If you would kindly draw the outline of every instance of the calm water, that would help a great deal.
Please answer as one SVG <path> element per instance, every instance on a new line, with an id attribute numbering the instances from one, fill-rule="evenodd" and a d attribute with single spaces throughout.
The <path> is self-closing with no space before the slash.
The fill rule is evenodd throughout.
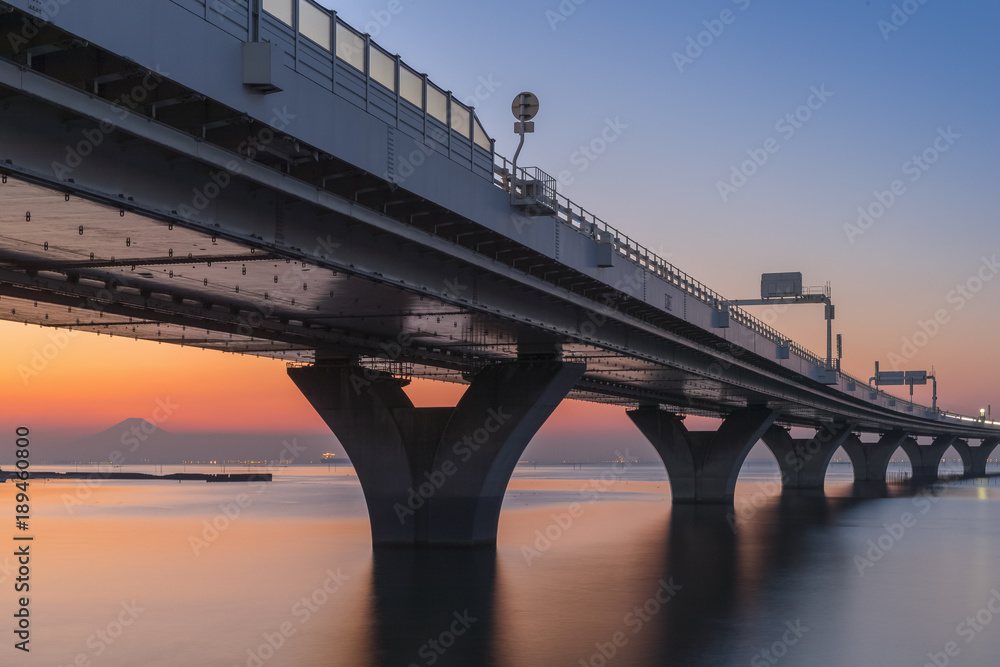
<path id="1" fill-rule="evenodd" d="M 272 484 L 105 483 L 93 488 L 74 482 L 33 483 L 31 655 L 13 650 L 13 548 L 0 551 L 0 665 L 229 666 L 542 665 L 935 665 L 996 666 L 1000 657 L 1000 605 L 1000 527 L 1000 489 L 996 481 L 942 485 L 916 496 L 896 485 L 881 499 L 856 498 L 847 466 L 832 466 L 825 498 L 777 496 L 776 468 L 748 465 L 740 477 L 735 518 L 715 509 L 672 507 L 662 465 L 605 466 L 520 467 L 507 493 L 496 552 L 372 551 L 361 488 L 349 468 L 280 468 Z M 0 521 L 13 525 L 12 484 L 0 487 Z M 0 539 L 11 545 L 12 529 L 3 529 Z"/>

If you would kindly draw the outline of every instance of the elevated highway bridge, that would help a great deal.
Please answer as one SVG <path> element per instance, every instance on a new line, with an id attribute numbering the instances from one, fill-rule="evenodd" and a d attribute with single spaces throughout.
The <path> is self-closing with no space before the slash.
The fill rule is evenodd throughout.
<path id="1" fill-rule="evenodd" d="M 0 1 L 0 315 L 7 320 L 289 360 L 289 374 L 343 443 L 360 475 L 377 544 L 494 544 L 501 500 L 515 462 L 536 431 L 564 397 L 621 405 L 665 460 L 675 502 L 731 503 L 739 467 L 760 438 L 775 452 L 788 488 L 821 488 L 829 458 L 843 445 L 860 481 L 884 482 L 887 460 L 902 446 L 918 478 L 933 480 L 943 451 L 954 445 L 970 474 L 982 474 L 1000 435 L 998 425 L 902 401 L 838 370 L 562 195 L 540 169 L 515 169 L 501 157 L 474 110 L 328 11 L 306 0 L 133 0 L 126 6 L 110 0 Z M 401 389 L 414 377 L 469 384 L 455 408 L 415 408 Z M 719 431 L 688 432 L 684 415 L 721 417 Z M 813 439 L 791 439 L 790 426 L 816 428 Z"/>

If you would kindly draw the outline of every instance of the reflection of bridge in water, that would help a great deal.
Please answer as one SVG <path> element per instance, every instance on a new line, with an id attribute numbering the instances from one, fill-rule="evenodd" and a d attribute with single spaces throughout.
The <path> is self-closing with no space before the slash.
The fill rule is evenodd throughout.
<path id="1" fill-rule="evenodd" d="M 1000 433 L 995 425 L 952 416 L 880 393 L 802 348 L 561 195 L 540 170 L 510 172 L 474 111 L 310 0 L 227 0 L 134 0 L 126 13 L 112 0 L 66 3 L 0 2 L 0 80 L 0 203 L 0 316 L 10 320 L 298 361 L 288 373 L 347 448 L 365 490 L 376 544 L 494 544 L 503 491 L 521 451 L 564 397 L 622 405 L 665 460 L 675 503 L 731 503 L 738 471 L 749 449 L 762 437 L 782 467 L 786 488 L 821 488 L 828 462 L 840 446 L 851 456 L 859 482 L 881 483 L 892 454 L 902 446 L 918 479 L 934 479 L 943 451 L 954 446 L 968 475 L 981 475 Z M 415 408 L 401 388 L 412 376 L 467 383 L 470 387 L 454 408 Z M 687 414 L 724 417 L 717 432 L 689 432 L 682 421 Z M 789 426 L 814 428 L 813 438 L 792 439 Z"/>
<path id="2" fill-rule="evenodd" d="M 869 548 L 864 536 L 851 540 L 852 511 L 871 497 L 867 487 L 839 488 L 843 496 L 785 494 L 768 498 L 733 529 L 732 509 L 719 505 L 673 505 L 649 514 L 650 530 L 617 533 L 592 515 L 593 524 L 611 533 L 596 541 L 560 545 L 561 557 L 553 549 L 527 567 L 513 535 L 530 535 L 536 519 L 522 520 L 514 513 L 505 516 L 502 549 L 481 551 L 376 549 L 372 573 L 374 630 L 371 643 L 379 647 L 387 664 L 405 664 L 421 651 L 435 652 L 433 641 L 448 633 L 458 611 L 478 620 L 442 657 L 443 664 L 462 664 L 523 663 L 590 664 L 746 664 L 763 637 L 778 639 L 797 617 L 815 630 L 816 609 L 840 608 L 857 602 L 857 591 L 830 583 L 830 563 L 848 571 L 840 585 L 859 575 L 852 559 Z M 923 508 L 936 502 L 934 495 L 907 497 L 903 486 L 889 489 L 901 511 L 910 510 L 924 522 Z M 657 581 L 681 587 L 666 603 L 656 599 Z M 542 601 L 556 589 L 569 623 Z M 589 661 L 602 644 L 614 659 Z M 612 646 L 615 631 L 623 631 L 624 640 Z M 795 604 L 791 591 L 810 600 Z M 587 556 L 564 557 L 584 548 Z M 810 581 L 809 591 L 792 582 Z M 525 604 L 535 600 L 528 590 L 538 590 L 536 605 Z"/>

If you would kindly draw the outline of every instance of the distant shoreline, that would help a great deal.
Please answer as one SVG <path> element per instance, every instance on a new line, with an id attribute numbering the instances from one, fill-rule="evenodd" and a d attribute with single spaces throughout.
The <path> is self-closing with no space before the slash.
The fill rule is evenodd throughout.
<path id="1" fill-rule="evenodd" d="M 234 482 L 272 482 L 272 473 L 244 473 L 222 474 L 187 473 L 173 473 L 165 475 L 157 475 L 144 473 L 130 472 L 32 472 L 28 480 L 122 480 L 177 481 Z M 19 479 L 17 473 L 0 471 L 0 480 L 6 481 Z"/>

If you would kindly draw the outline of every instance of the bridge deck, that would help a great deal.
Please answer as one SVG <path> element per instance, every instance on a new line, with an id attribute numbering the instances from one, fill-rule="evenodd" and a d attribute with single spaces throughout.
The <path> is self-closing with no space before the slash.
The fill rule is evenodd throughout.
<path id="1" fill-rule="evenodd" d="M 632 405 L 656 402 L 687 413 L 719 415 L 749 404 L 781 408 L 782 422 L 809 425 L 850 418 L 864 431 L 906 426 L 916 434 L 996 432 L 993 425 L 953 420 L 877 391 L 843 373 L 832 388 L 816 381 L 823 361 L 794 343 L 786 360 L 775 351 L 784 336 L 736 308 L 729 328 L 712 328 L 712 317 L 723 301 L 719 295 L 575 205 L 554 195 L 555 216 L 510 207 L 510 193 L 495 182 L 492 143 L 471 110 L 420 75 L 418 87 L 403 85 L 414 72 L 330 14 L 292 13 L 289 21 L 234 1 L 220 15 L 217 4 L 167 0 L 135 0 L 125 16 L 111 0 L 67 4 L 32 32 L 23 30 L 31 2 L 1 3 L 21 10 L 0 15 L 0 29 L 25 35 L 23 43 L 0 45 L 0 77 L 5 121 L 0 132 L 0 169 L 6 176 L 0 207 L 0 315 L 6 319 L 309 362 L 316 351 L 354 356 L 402 375 L 462 381 L 487 364 L 559 345 L 566 359 L 586 361 L 588 369 L 570 397 Z M 274 73 L 280 91 L 267 94 L 244 84 L 243 43 L 268 38 L 281 47 L 282 64 Z M 598 260 L 599 245 L 611 240 L 612 266 Z M 369 55 L 363 62 L 342 44 L 353 44 Z M 178 49 L 177 33 L 197 50 Z"/>

